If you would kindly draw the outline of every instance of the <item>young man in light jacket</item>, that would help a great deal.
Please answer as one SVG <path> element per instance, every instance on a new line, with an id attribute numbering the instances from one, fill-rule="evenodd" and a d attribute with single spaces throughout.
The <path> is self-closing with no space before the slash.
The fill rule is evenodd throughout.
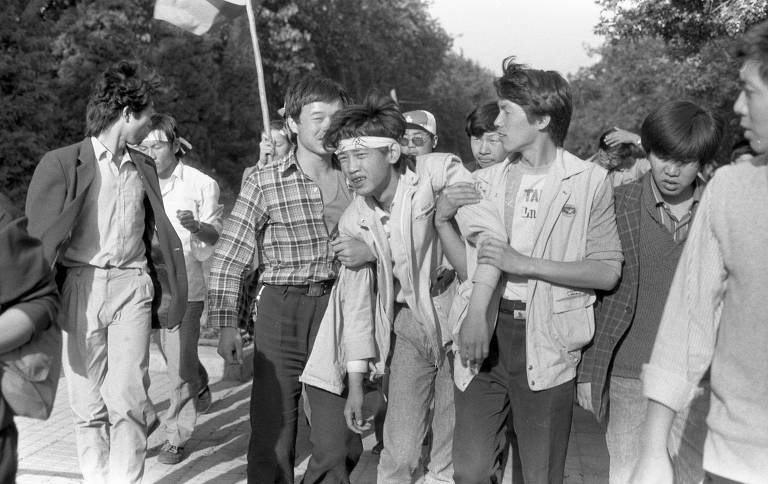
<path id="1" fill-rule="evenodd" d="M 526 69 L 509 58 L 504 63 L 504 75 L 495 82 L 500 113 L 495 123 L 509 160 L 474 173 L 481 193 L 503 214 L 509 240 L 485 240 L 479 246 L 477 264 L 491 264 L 502 270 L 506 281 L 495 328 L 481 319 L 466 318 L 458 334 L 461 363 L 475 376 L 455 394 L 456 422 L 453 457 L 456 483 L 488 483 L 497 472 L 504 443 L 505 422 L 511 421 L 518 440 L 523 475 L 526 482 L 562 482 L 571 421 L 576 370 L 582 347 L 590 341 L 594 330 L 594 289 L 611 289 L 619 279 L 622 256 L 614 215 L 612 189 L 605 170 L 575 157 L 562 149 L 573 109 L 569 85 L 557 72 Z"/>
<path id="2" fill-rule="evenodd" d="M 450 482 L 453 470 L 451 455 L 453 431 L 453 387 L 447 350 L 452 340 L 453 329 L 444 316 L 448 308 L 438 302 L 441 289 L 433 277 L 443 258 L 433 220 L 437 194 L 450 184 L 472 181 L 472 177 L 457 157 L 445 154 L 432 154 L 419 158 L 415 172 L 410 170 L 398 142 L 405 129 L 405 120 L 392 101 L 370 97 L 363 105 L 349 106 L 338 113 L 326 135 L 326 143 L 335 149 L 343 171 L 358 195 L 339 221 L 340 234 L 366 241 L 377 256 L 375 277 L 371 268 L 342 269 L 302 379 L 306 383 L 339 393 L 348 382 L 348 397 L 345 415 L 349 428 L 361 433 L 367 426 L 362 415 L 362 381 L 371 362 L 381 374 L 388 353 L 390 328 L 394 327 L 395 339 L 391 360 L 388 414 L 384 427 L 384 447 L 378 469 L 378 481 L 411 483 L 418 473 L 423 439 L 431 425 L 433 440 L 424 482 Z M 500 217 L 489 201 L 461 207 L 455 218 L 467 241 L 474 242 L 480 237 L 507 238 Z M 487 264 L 478 267 L 474 274 L 475 285 L 470 300 L 466 318 L 484 320 L 500 274 L 497 268 Z"/>

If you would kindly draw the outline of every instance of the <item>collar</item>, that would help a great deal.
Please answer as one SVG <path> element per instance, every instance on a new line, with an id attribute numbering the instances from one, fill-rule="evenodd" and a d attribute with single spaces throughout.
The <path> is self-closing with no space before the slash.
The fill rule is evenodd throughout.
<path id="1" fill-rule="evenodd" d="M 92 136 L 91 141 L 94 151 L 94 156 L 98 163 L 105 159 L 110 162 L 112 161 L 112 154 L 96 136 Z M 120 166 L 127 161 L 131 161 L 131 158 L 127 146 L 120 161 Z"/>
<path id="2" fill-rule="evenodd" d="M 579 158 L 567 151 L 561 147 L 556 148 L 556 155 L 555 159 L 549 166 L 549 173 L 556 174 L 558 179 L 567 179 L 582 172 L 588 168 L 591 164 Z M 512 165 L 519 162 L 518 157 L 508 156 L 504 161 L 498 163 L 503 166 L 504 177 Z"/>
<path id="3" fill-rule="evenodd" d="M 285 174 L 291 169 L 295 169 L 301 171 L 296 156 L 296 148 L 293 148 L 288 155 L 278 161 L 277 168 L 278 166 L 278 170 L 281 174 Z"/>
<path id="4" fill-rule="evenodd" d="M 651 187 L 651 192 L 653 196 L 653 205 L 657 207 L 667 205 L 663 198 L 650 173 L 648 173 L 649 183 Z M 695 184 L 692 203 L 696 204 L 700 201 L 704 191 L 705 183 L 701 175 L 698 175 L 695 180 Z"/>
<path id="5" fill-rule="evenodd" d="M 172 173 L 170 177 L 171 179 L 176 178 L 182 181 L 183 181 L 184 177 L 183 178 L 184 170 L 184 165 L 182 161 L 178 159 L 178 162 Z"/>

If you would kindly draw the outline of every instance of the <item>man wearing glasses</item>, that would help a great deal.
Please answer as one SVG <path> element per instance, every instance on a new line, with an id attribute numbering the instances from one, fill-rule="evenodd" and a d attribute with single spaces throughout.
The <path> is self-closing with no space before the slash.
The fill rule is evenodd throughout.
<path id="1" fill-rule="evenodd" d="M 425 155 L 433 152 L 437 145 L 438 140 L 436 126 L 436 121 L 433 114 L 424 110 L 417 110 L 404 113 L 404 117 L 406 121 L 406 130 L 404 135 L 400 140 L 404 153 L 414 156 Z"/>

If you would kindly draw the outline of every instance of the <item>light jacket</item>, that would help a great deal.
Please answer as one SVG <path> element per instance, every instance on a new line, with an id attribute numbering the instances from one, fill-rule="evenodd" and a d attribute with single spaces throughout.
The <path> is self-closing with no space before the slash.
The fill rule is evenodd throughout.
<path id="1" fill-rule="evenodd" d="M 575 378 L 582 348 L 591 340 L 594 332 L 594 310 L 595 294 L 593 290 L 562 286 L 531 278 L 528 283 L 528 293 L 526 327 L 526 369 L 529 386 L 532 390 L 542 390 L 556 386 Z M 539 210 L 541 217 L 537 219 L 536 236 L 531 257 L 556 261 L 579 261 L 585 258 L 587 231 L 594 198 L 606 180 L 607 171 L 599 166 L 582 160 L 562 149 L 558 149 L 556 159 L 546 178 Z M 474 173 L 484 197 L 492 201 L 502 215 L 505 208 L 505 193 L 511 160 L 500 163 Z"/>
<path id="2" fill-rule="evenodd" d="M 416 172 L 406 169 L 399 182 L 405 186 L 397 193 L 404 198 L 394 203 L 401 211 L 392 221 L 400 220 L 402 240 L 389 241 L 375 210 L 376 202 L 371 198 L 357 196 L 343 214 L 339 223 L 340 233 L 366 242 L 377 256 L 375 275 L 372 267 L 357 269 L 342 269 L 330 296 L 328 308 L 321 322 L 313 348 L 300 381 L 337 393 L 342 393 L 347 361 L 371 359 L 377 373 L 383 373 L 389 349 L 389 336 L 394 319 L 395 289 L 390 244 L 402 244 L 406 249 L 412 293 L 406 293 L 406 302 L 418 321 L 422 323 L 436 358 L 443 359 L 445 345 L 451 342 L 454 323 L 438 313 L 448 311 L 448 307 L 438 308 L 430 293 L 431 275 L 442 261 L 442 253 L 434 223 L 434 215 L 437 197 L 445 186 L 461 182 L 473 183 L 473 178 L 458 158 L 450 154 L 432 153 L 417 158 Z M 500 215 L 488 200 L 462 207 L 456 213 L 456 220 L 465 239 L 474 243 L 480 236 L 508 239 Z M 483 264 L 475 273 L 473 280 L 495 287 L 499 279 L 499 270 Z"/>

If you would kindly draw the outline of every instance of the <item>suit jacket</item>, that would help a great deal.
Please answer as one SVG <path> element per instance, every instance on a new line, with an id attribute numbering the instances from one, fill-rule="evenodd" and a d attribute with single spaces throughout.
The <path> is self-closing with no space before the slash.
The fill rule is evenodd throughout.
<path id="1" fill-rule="evenodd" d="M 616 346 L 630 327 L 635 312 L 639 281 L 639 244 L 641 211 L 643 207 L 641 202 L 644 185 L 649 189 L 650 173 L 632 183 L 616 187 L 614 196 L 617 227 L 624 254 L 624 264 L 620 282 L 612 291 L 600 293 L 596 311 L 594 339 L 584 352 L 578 378 L 578 382 L 591 382 L 592 403 L 597 419 L 602 421 L 607 409 L 608 375 Z"/>
<path id="2" fill-rule="evenodd" d="M 62 247 L 66 245 L 75 222 L 80 214 L 87 194 L 95 175 L 97 167 L 91 139 L 87 137 L 81 142 L 46 153 L 36 168 L 27 193 L 26 212 L 29 222 L 29 233 L 42 241 L 45 256 L 50 264 L 55 265 Z M 155 290 L 153 305 L 153 326 L 171 328 L 177 326 L 181 321 L 186 308 L 187 296 L 186 270 L 182 245 L 165 213 L 154 161 L 146 155 L 129 148 L 128 151 L 145 189 L 144 205 L 146 214 L 144 239 L 149 270 Z M 62 282 L 65 273 L 65 267 L 58 266 L 57 279 Z"/>

